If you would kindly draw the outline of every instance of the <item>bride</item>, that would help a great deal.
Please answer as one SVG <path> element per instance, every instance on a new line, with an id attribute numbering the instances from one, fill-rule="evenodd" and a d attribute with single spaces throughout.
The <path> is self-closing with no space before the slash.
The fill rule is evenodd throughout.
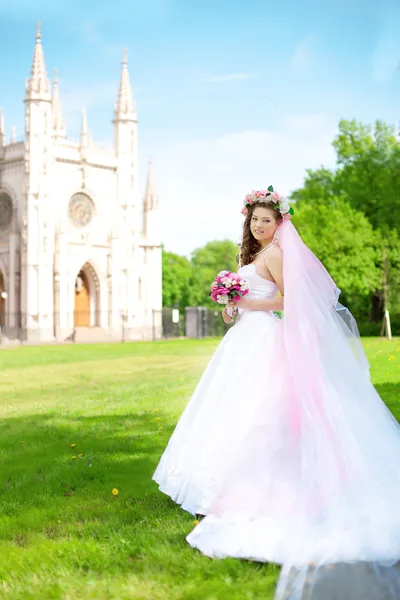
<path id="1" fill-rule="evenodd" d="M 352 314 L 338 302 L 340 291 L 321 263 L 301 239 L 291 221 L 293 209 L 272 187 L 246 195 L 242 212 L 245 217 L 238 272 L 249 284 L 250 292 L 235 304 L 236 322 L 225 335 L 202 376 L 168 444 L 153 477 L 160 489 L 190 513 L 205 516 L 187 537 L 189 544 L 211 558 L 233 557 L 282 565 L 275 600 L 395 600 L 400 598 L 398 562 L 400 558 L 400 428 L 371 383 L 368 365 Z M 226 323 L 231 321 L 227 306 L 222 313 Z M 283 320 L 272 312 L 284 309 Z"/>

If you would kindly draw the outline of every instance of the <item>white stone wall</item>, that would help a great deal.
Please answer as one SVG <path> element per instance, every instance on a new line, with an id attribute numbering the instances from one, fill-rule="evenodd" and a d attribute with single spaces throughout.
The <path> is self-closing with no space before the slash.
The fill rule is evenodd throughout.
<path id="1" fill-rule="evenodd" d="M 85 120 L 79 144 L 71 142 L 61 133 L 52 129 L 56 120 L 52 111 L 61 110 L 58 101 L 56 110 L 52 104 L 41 49 L 41 35 L 37 33 L 33 73 L 26 87 L 25 141 L 0 147 L 0 192 L 8 193 L 13 203 L 13 221 L 7 231 L 0 232 L 0 268 L 8 296 L 6 329 L 8 337 L 32 342 L 64 340 L 74 332 L 75 281 L 82 268 L 88 280 L 90 300 L 90 329 L 102 331 L 107 338 L 120 339 L 123 326 L 125 339 L 151 339 L 154 334 L 152 311 L 161 311 L 161 243 L 159 210 L 150 211 L 142 232 L 141 205 L 138 192 L 137 114 L 128 87 L 127 62 L 124 56 L 120 88 L 114 114 L 114 148 L 104 148 L 90 143 Z M 94 208 L 94 216 L 86 226 L 79 226 L 70 219 L 69 204 L 72 196 L 78 193 L 87 194 Z M 162 331 L 157 327 L 157 337 Z"/>

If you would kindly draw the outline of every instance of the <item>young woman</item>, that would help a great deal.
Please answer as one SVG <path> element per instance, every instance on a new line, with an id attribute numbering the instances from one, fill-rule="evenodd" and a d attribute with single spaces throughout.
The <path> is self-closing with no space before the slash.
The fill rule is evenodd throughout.
<path id="1" fill-rule="evenodd" d="M 260 190 L 246 196 L 239 274 L 249 282 L 250 292 L 236 304 L 236 323 L 224 337 L 206 369 L 171 438 L 154 475 L 162 491 L 191 513 L 206 515 L 187 537 L 188 543 L 210 557 L 232 557 L 283 564 L 275 599 L 306 600 L 394 600 L 400 597 L 399 571 L 395 565 L 400 559 L 400 428 L 370 382 L 368 365 L 352 314 L 337 302 L 340 292 L 322 264 L 301 240 L 290 219 L 292 212 L 287 201 L 274 191 Z M 272 311 L 284 309 L 284 317 L 280 320 Z M 225 307 L 223 317 L 226 322 L 232 321 Z"/>

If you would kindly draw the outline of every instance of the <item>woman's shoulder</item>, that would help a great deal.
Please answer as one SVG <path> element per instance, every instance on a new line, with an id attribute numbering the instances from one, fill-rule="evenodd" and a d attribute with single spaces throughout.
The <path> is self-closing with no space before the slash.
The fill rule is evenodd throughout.
<path id="1" fill-rule="evenodd" d="M 266 254 L 265 259 L 269 261 L 270 260 L 281 260 L 282 256 L 282 249 L 276 242 L 269 250 Z"/>

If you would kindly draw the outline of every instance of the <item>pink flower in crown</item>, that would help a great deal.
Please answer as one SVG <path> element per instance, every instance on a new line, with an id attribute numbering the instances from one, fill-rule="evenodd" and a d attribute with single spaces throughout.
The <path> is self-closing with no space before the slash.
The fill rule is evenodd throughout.
<path id="1" fill-rule="evenodd" d="M 245 216 L 249 215 L 248 214 L 248 210 L 245 206 L 241 211 L 241 214 Z"/>
<path id="2" fill-rule="evenodd" d="M 266 192 L 262 190 L 259 190 L 254 193 L 254 194 L 257 199 L 262 198 L 264 198 L 266 194 Z"/>
<path id="3" fill-rule="evenodd" d="M 275 191 L 271 194 L 271 198 L 274 203 L 280 202 L 279 201 L 281 197 L 279 193 Z"/>

